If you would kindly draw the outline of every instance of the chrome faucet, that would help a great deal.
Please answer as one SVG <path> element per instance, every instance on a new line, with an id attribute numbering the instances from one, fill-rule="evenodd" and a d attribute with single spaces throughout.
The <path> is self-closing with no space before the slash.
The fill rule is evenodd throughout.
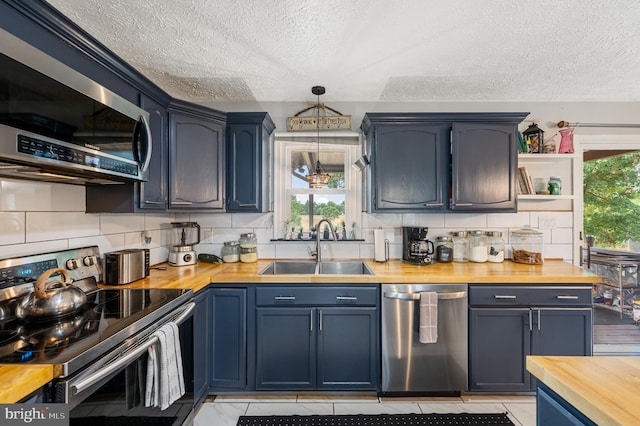
<path id="1" fill-rule="evenodd" d="M 335 242 L 337 239 L 337 235 L 334 227 L 331 222 L 327 218 L 323 218 L 315 225 L 316 235 L 316 250 L 315 254 L 318 265 L 321 261 L 321 257 L 320 234 L 320 226 L 323 222 L 327 223 L 329 227 L 334 240 Z"/>

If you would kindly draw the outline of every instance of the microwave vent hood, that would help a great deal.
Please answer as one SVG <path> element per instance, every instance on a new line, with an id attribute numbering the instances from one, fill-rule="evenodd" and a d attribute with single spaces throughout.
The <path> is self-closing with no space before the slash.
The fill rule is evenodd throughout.
<path id="1" fill-rule="evenodd" d="M 0 28 L 0 139 L 0 177 L 85 185 L 90 184 L 111 184 L 146 181 L 152 152 L 151 137 L 148 123 L 149 115 L 146 111 Z"/>

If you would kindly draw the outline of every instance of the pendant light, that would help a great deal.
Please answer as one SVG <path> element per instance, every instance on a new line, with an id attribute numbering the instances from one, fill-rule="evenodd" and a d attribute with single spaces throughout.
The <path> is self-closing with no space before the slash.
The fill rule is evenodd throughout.
<path id="1" fill-rule="evenodd" d="M 311 188 L 327 187 L 331 177 L 328 173 L 323 173 L 323 168 L 319 159 L 320 155 L 319 141 L 320 139 L 320 107 L 319 96 L 325 93 L 325 87 L 321 86 L 314 86 L 312 89 L 312 93 L 317 96 L 317 103 L 316 107 L 317 115 L 316 119 L 317 133 L 317 157 L 315 173 L 309 174 L 306 178 Z"/>

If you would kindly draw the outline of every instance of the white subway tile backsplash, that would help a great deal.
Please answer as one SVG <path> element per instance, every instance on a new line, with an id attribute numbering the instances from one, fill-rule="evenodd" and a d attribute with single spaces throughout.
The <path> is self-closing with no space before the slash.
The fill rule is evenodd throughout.
<path id="1" fill-rule="evenodd" d="M 43 253 L 67 249 L 69 248 L 67 240 L 55 240 L 51 241 L 46 241 L 30 243 L 0 246 L 0 259 L 28 255 Z"/>
<path id="2" fill-rule="evenodd" d="M 380 213 L 371 214 L 363 212 L 361 216 L 362 217 L 361 222 L 363 223 L 358 223 L 357 227 L 361 228 L 396 227 L 403 227 L 403 214 L 378 214 Z M 351 229 L 351 224 L 347 224 L 347 228 Z"/>
<path id="3" fill-rule="evenodd" d="M 72 211 L 85 212 L 85 190 L 84 186 L 67 185 L 50 183 L 25 181 L 6 179 L 0 179 L 0 211 Z"/>
<path id="4" fill-rule="evenodd" d="M 102 214 L 98 216 L 100 219 L 100 230 L 102 234 L 111 234 L 135 231 L 143 231 L 145 228 L 144 215 L 138 214 Z"/>
<path id="5" fill-rule="evenodd" d="M 530 220 L 530 216 L 529 212 L 518 212 L 516 213 L 491 213 L 487 214 L 487 227 L 493 229 L 499 227 L 503 228 L 507 227 L 520 228 L 531 224 Z"/>
<path id="6" fill-rule="evenodd" d="M 104 235 L 80 238 L 74 238 L 69 240 L 69 248 L 77 248 L 97 245 L 101 254 L 124 249 L 125 247 L 124 238 L 124 234 L 111 234 L 109 235 Z"/>
<path id="7" fill-rule="evenodd" d="M 453 228 L 465 230 L 478 229 L 485 229 L 487 226 L 487 214 L 461 213 L 453 213 L 445 216 L 445 228 Z"/>
<path id="8" fill-rule="evenodd" d="M 231 213 L 232 227 L 235 228 L 272 228 L 273 226 L 272 221 L 273 223 L 272 214 L 270 213 Z"/>
<path id="9" fill-rule="evenodd" d="M 56 240 L 90 236 L 100 236 L 100 225 L 99 215 L 91 215 L 80 212 L 27 212 L 26 219 L 26 241 L 30 242 L 52 240 Z"/>
<path id="10" fill-rule="evenodd" d="M 572 244 L 573 240 L 573 228 L 556 228 L 551 230 L 551 236 L 550 243 L 555 244 Z"/>
<path id="11" fill-rule="evenodd" d="M 433 228 L 443 228 L 445 225 L 445 214 L 437 213 L 431 213 L 427 214 L 404 214 L 402 220 L 403 226 L 419 226 Z"/>
<path id="12" fill-rule="evenodd" d="M 232 228 L 231 221 L 232 214 L 227 214 L 214 213 L 210 214 L 190 214 L 190 220 L 198 223 L 201 227 L 220 228 Z"/>
<path id="13" fill-rule="evenodd" d="M 26 228 L 25 223 L 25 212 L 0 212 L 0 245 L 16 244 L 25 243 L 25 232 Z"/>

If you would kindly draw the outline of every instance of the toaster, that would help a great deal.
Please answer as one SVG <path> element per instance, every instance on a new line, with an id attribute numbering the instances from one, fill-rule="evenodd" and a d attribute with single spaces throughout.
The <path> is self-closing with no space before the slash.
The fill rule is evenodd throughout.
<path id="1" fill-rule="evenodd" d="M 118 285 L 130 283 L 148 276 L 150 267 L 150 253 L 149 249 L 126 249 L 123 250 L 105 253 L 104 258 L 104 273 L 103 278 L 104 284 L 111 285 Z"/>

